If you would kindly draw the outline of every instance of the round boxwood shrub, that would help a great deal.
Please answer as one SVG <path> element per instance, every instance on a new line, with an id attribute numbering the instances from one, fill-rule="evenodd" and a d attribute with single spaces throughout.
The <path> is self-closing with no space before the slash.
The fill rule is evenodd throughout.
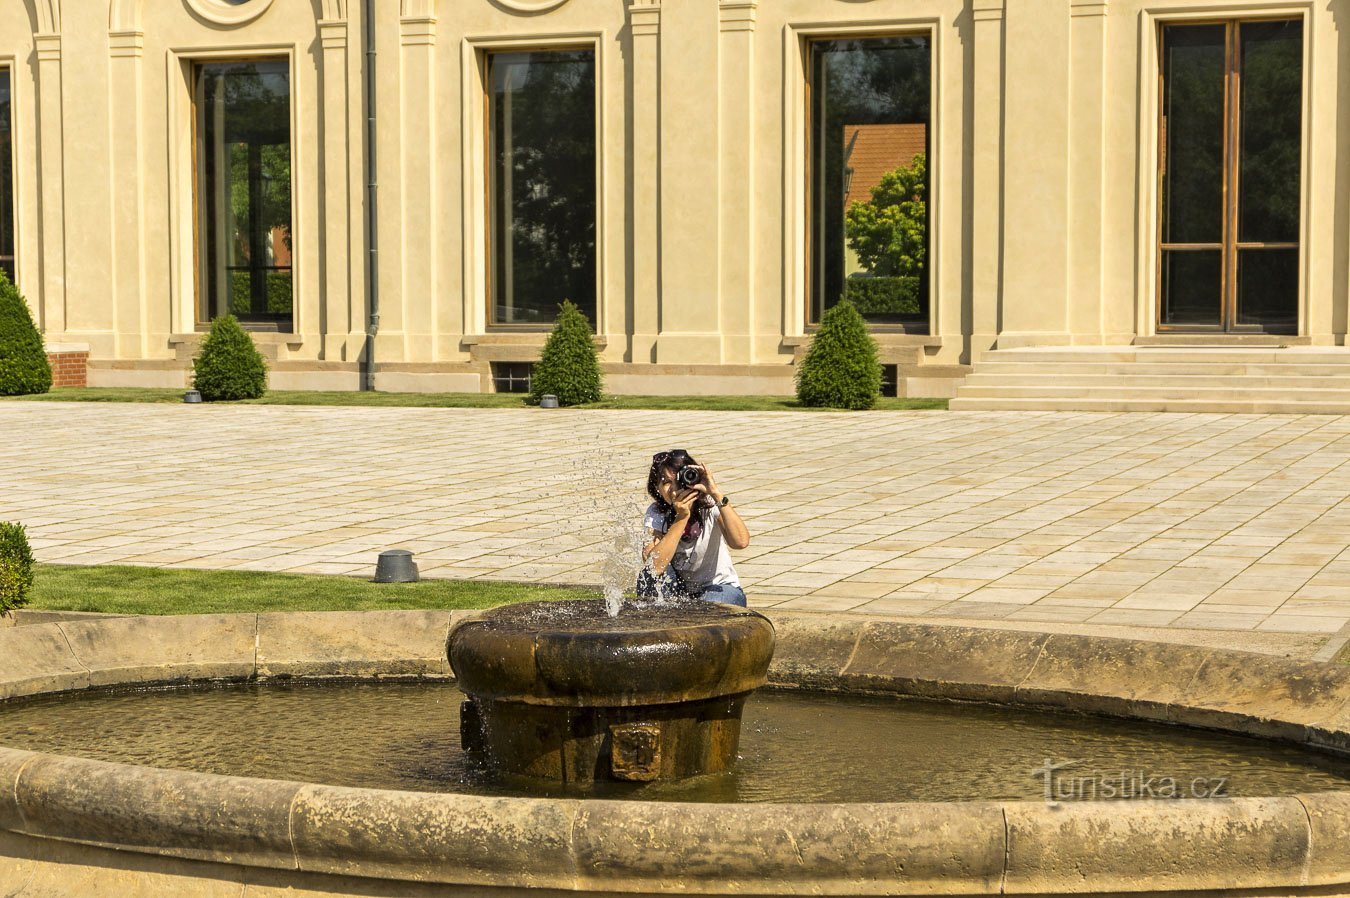
<path id="1" fill-rule="evenodd" d="M 28 603 L 28 593 L 34 582 L 34 562 L 24 526 L 18 523 L 0 522 L 0 614 L 7 613 Z"/>
<path id="2" fill-rule="evenodd" d="M 881 368 L 878 360 L 877 346 L 859 312 L 851 302 L 844 299 L 826 311 L 813 341 L 797 372 L 797 396 L 804 406 L 862 410 L 874 407 L 881 385 Z"/>
<path id="3" fill-rule="evenodd" d="M 602 394 L 602 377 L 590 322 L 572 301 L 563 301 L 554 327 L 543 348 L 540 359 L 533 367 L 528 402 L 537 406 L 545 394 L 556 395 L 561 406 L 567 406 L 600 401 Z"/>
<path id="4" fill-rule="evenodd" d="M 26 302 L 4 272 L 0 270 L 0 395 L 20 395 L 46 393 L 52 386 L 52 374 L 42 338 L 32 318 Z"/>
<path id="5" fill-rule="evenodd" d="M 249 335 L 231 314 L 214 319 L 208 334 L 194 362 L 194 388 L 199 391 L 205 401 L 252 399 L 263 397 L 267 389 L 267 370 L 265 362 Z"/>

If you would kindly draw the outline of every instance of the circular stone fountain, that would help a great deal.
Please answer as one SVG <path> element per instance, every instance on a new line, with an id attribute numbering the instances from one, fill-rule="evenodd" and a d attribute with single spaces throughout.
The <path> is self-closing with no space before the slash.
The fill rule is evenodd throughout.
<path id="1" fill-rule="evenodd" d="M 751 692 L 765 683 L 774 647 L 774 626 L 761 614 L 705 601 L 627 605 L 618 616 L 610 618 L 602 601 L 508 605 L 455 627 L 448 639 L 448 659 L 462 690 L 469 696 L 461 708 L 461 742 L 498 773 L 583 785 L 602 780 L 648 782 L 724 772 L 736 762 L 743 705 Z"/>

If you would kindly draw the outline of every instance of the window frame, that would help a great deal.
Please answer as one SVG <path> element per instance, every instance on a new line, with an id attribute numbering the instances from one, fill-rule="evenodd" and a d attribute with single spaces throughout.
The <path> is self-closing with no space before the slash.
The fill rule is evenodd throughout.
<path id="1" fill-rule="evenodd" d="M 798 295 L 800 302 L 798 314 L 802 334 L 813 334 L 820 326 L 819 320 L 812 320 L 813 307 L 814 173 L 814 83 L 813 44 L 831 41 L 918 37 L 927 38 L 930 57 L 929 70 L 929 113 L 927 141 L 927 186 L 928 238 L 926 269 L 927 285 L 927 315 L 913 325 L 895 322 L 866 323 L 873 333 L 930 336 L 937 334 L 938 308 L 937 291 L 939 262 L 937 250 L 939 240 L 940 105 L 941 49 L 939 34 L 943 20 L 924 18 L 914 20 L 831 26 L 788 26 L 789 33 L 797 40 L 801 69 L 801 145 L 802 195 L 798 208 L 803 216 L 802 239 L 800 244 L 802 287 Z"/>
<path id="2" fill-rule="evenodd" d="M 1305 331 L 1307 177 L 1310 79 L 1309 62 L 1310 34 L 1308 17 L 1300 10 L 1252 10 L 1245 13 L 1158 17 L 1154 23 L 1155 89 L 1154 130 L 1153 325 L 1154 333 L 1229 336 L 1253 335 L 1296 336 Z M 1237 218 L 1240 212 L 1241 118 L 1241 26 L 1248 23 L 1299 21 L 1302 41 L 1300 106 L 1299 235 L 1298 242 L 1258 242 L 1237 240 Z M 1165 142 L 1166 83 L 1163 50 L 1164 32 L 1170 27 L 1206 26 L 1221 25 L 1225 27 L 1225 62 L 1222 194 L 1223 198 L 1221 241 L 1217 244 L 1166 244 L 1163 239 L 1165 166 L 1168 160 Z M 1298 249 L 1298 285 L 1294 301 L 1297 321 L 1292 332 L 1260 326 L 1237 323 L 1237 266 L 1241 248 Z M 1209 251 L 1220 250 L 1220 322 L 1214 325 L 1164 324 L 1162 282 L 1165 252 Z"/>
<path id="3" fill-rule="evenodd" d="M 500 54 L 541 53 L 586 50 L 592 54 L 594 77 L 595 237 L 594 334 L 604 334 L 604 210 L 603 78 L 602 51 L 603 41 L 597 36 L 579 35 L 555 40 L 524 38 L 513 40 L 493 40 L 465 39 L 474 54 L 478 78 L 479 124 L 481 129 L 476 142 L 482 154 L 481 183 L 482 297 L 483 333 L 537 333 L 551 331 L 552 323 L 507 323 L 495 321 L 495 278 L 494 206 L 491 58 Z"/>
<path id="4" fill-rule="evenodd" d="M 203 270 L 204 212 L 200 192 L 203 176 L 200 154 L 203 134 L 197 97 L 198 80 L 202 66 L 266 62 L 270 63 L 283 62 L 287 68 L 290 139 L 291 203 L 291 274 L 292 306 L 289 328 L 280 327 L 282 322 L 250 321 L 240 323 L 245 330 L 264 333 L 300 334 L 300 245 L 297 235 L 300 212 L 300 164 L 297 123 L 297 82 L 293 47 L 261 49 L 257 52 L 220 51 L 216 53 L 189 53 L 180 57 L 186 75 L 189 137 L 188 181 L 191 197 L 191 319 L 195 332 L 208 331 L 212 320 L 204 287 L 207 272 Z"/>

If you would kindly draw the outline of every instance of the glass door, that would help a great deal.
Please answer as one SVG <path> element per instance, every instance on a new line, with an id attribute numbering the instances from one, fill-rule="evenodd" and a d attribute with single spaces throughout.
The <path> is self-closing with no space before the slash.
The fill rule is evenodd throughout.
<path id="1" fill-rule="evenodd" d="M 1303 28 L 1301 19 L 1168 24 L 1161 31 L 1159 298 L 1158 331 L 1295 334 L 1298 329 Z"/>

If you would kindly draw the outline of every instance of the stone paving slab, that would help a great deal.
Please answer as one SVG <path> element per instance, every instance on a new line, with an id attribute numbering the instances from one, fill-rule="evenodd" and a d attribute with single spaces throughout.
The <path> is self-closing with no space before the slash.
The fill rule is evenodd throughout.
<path id="1" fill-rule="evenodd" d="M 415 551 L 424 576 L 572 583 L 622 582 L 632 574 L 626 559 L 643 505 L 642 483 L 651 453 L 680 444 L 708 463 L 749 522 L 753 542 L 736 563 L 755 605 L 807 610 L 1104 627 L 1187 628 L 1266 634 L 1309 634 L 1343 645 L 1350 626 L 1350 419 L 1335 416 L 990 412 L 924 412 L 867 414 L 245 407 L 0 403 L 0 519 L 25 521 L 40 561 L 75 564 L 120 564 L 370 575 L 379 550 L 400 546 Z"/>

